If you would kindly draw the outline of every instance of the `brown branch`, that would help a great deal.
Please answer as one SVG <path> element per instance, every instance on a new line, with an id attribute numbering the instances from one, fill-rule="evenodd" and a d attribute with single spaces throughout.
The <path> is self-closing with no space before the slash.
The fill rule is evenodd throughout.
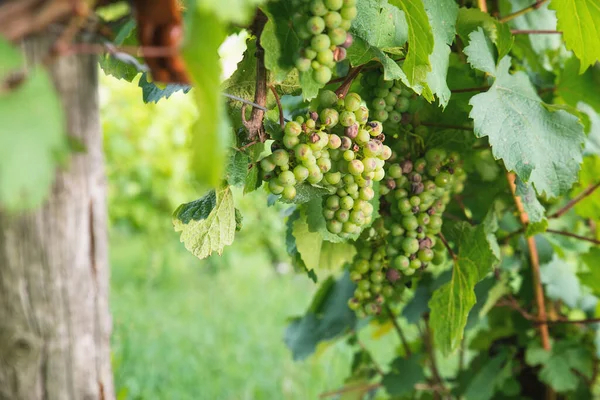
<path id="1" fill-rule="evenodd" d="M 527 244 L 529 249 L 535 295 L 538 311 L 538 320 L 547 321 L 544 294 L 541 279 L 538 251 L 534 237 L 527 237 Z M 516 195 L 515 173 L 507 173 L 507 178 L 519 215 L 523 227 L 527 226 L 529 222 L 529 218 L 523 207 L 520 197 Z M 540 324 L 540 335 L 543 348 L 548 351 L 550 350 L 550 338 L 547 324 Z"/>
<path id="2" fill-rule="evenodd" d="M 452 88 L 451 93 L 461 93 L 476 92 L 480 92 L 488 90 L 491 87 L 489 86 L 483 86 L 479 87 L 474 87 L 457 89 L 453 89 Z"/>
<path id="3" fill-rule="evenodd" d="M 478 6 L 481 11 L 485 13 L 488 13 L 488 8 L 486 0 L 478 0 Z"/>
<path id="4" fill-rule="evenodd" d="M 456 125 L 448 124 L 444 124 L 428 122 L 421 122 L 421 125 L 431 127 L 443 128 L 448 129 L 453 129 L 462 130 L 473 131 L 472 127 Z"/>
<path id="5" fill-rule="evenodd" d="M 537 1 L 529 6 L 522 9 L 514 12 L 505 16 L 505 17 L 500 18 L 500 22 L 504 23 L 525 14 L 529 12 L 538 9 L 542 5 L 548 0 L 537 0 Z"/>
<path id="6" fill-rule="evenodd" d="M 12 42 L 16 42 L 21 39 L 32 34 L 43 31 L 49 25 L 70 16 L 77 15 L 81 12 L 78 2 L 71 0 L 57 0 L 53 1 L 35 0 L 20 0 L 9 2 L 0 6 L 0 35 Z"/>
<path id="7" fill-rule="evenodd" d="M 526 311 L 511 294 L 498 300 L 495 305 L 497 307 L 507 307 L 519 312 L 526 320 L 531 321 L 535 321 L 535 316 Z"/>
<path id="8" fill-rule="evenodd" d="M 511 33 L 515 35 L 522 34 L 562 34 L 562 31 L 550 30 L 527 30 L 511 29 Z"/>
<path id="9" fill-rule="evenodd" d="M 594 191 L 600 187 L 600 182 L 589 185 L 584 191 L 577 196 L 571 200 L 564 206 L 560 209 L 547 218 L 557 218 L 561 216 L 567 212 L 579 202 L 585 198 L 591 195 Z"/>
<path id="10" fill-rule="evenodd" d="M 457 260 L 457 257 L 453 250 L 451 248 L 449 244 L 442 233 L 441 232 L 436 236 L 438 236 L 446 248 L 452 259 L 455 261 Z"/>
<path id="11" fill-rule="evenodd" d="M 600 240 L 583 236 L 578 235 L 573 233 L 551 229 L 547 229 L 546 232 L 564 236 L 571 237 L 576 239 L 585 241 L 598 245 L 600 245 Z"/>
<path id="12" fill-rule="evenodd" d="M 280 98 L 273 85 L 269 85 L 269 87 L 273 94 L 275 98 L 278 107 L 279 113 L 279 119 L 281 128 L 284 129 L 285 125 L 285 120 L 283 112 L 283 108 L 280 101 Z"/>
<path id="13" fill-rule="evenodd" d="M 459 207 L 463 213 L 467 221 L 470 225 L 474 225 L 474 221 L 467 215 L 466 208 L 465 204 L 464 204 L 462 196 L 458 195 L 456 195 L 455 194 L 454 199 Z"/>
<path id="14" fill-rule="evenodd" d="M 373 383 L 365 385 L 347 386 L 337 390 L 326 392 L 321 393 L 318 398 L 325 398 L 334 396 L 355 391 L 361 391 L 365 392 L 373 390 L 382 387 L 382 383 Z"/>
<path id="15" fill-rule="evenodd" d="M 346 95 L 353 81 L 358 75 L 362 69 L 364 65 L 360 65 L 352 69 L 346 77 L 342 84 L 340 86 L 335 92 L 339 99 L 340 98 L 344 98 Z"/>
<path id="16" fill-rule="evenodd" d="M 395 316 L 388 304 L 384 306 L 399 337 L 401 341 L 405 351 L 406 356 L 409 357 L 413 354 L 412 353 L 410 347 L 406 338 Z"/>
<path id="17" fill-rule="evenodd" d="M 257 9 L 254 19 L 250 27 L 250 31 L 257 37 L 256 46 L 256 81 L 254 102 L 262 107 L 266 106 L 267 88 L 267 71 L 264 62 L 264 51 L 260 40 L 263 29 L 267 21 L 266 15 L 259 9 Z M 242 122 L 248 133 L 248 141 L 254 141 L 257 137 L 261 142 L 265 142 L 267 138 L 263 122 L 265 111 L 260 108 L 253 107 L 250 120 L 246 119 L 246 110 L 247 104 L 243 104 L 241 111 Z"/>
<path id="18" fill-rule="evenodd" d="M 552 320 L 540 321 L 536 321 L 532 322 L 536 325 L 545 324 L 551 325 L 566 324 L 583 324 L 583 325 L 587 324 L 600 323 L 600 318 L 588 318 L 590 319 L 572 320 Z"/>

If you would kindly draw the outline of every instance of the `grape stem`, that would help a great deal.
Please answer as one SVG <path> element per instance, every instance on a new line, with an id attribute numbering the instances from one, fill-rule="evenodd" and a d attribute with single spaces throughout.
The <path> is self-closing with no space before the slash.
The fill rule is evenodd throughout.
<path id="1" fill-rule="evenodd" d="M 600 245 L 600 240 L 597 240 L 593 238 L 590 238 L 578 235 L 570 232 L 551 229 L 547 229 L 546 232 L 569 237 L 585 241 L 598 245 Z"/>
<path id="2" fill-rule="evenodd" d="M 567 204 L 557 211 L 549 216 L 548 218 L 559 218 L 573 207 L 579 202 L 585 198 L 591 195 L 594 191 L 600 187 L 600 182 L 589 185 L 584 191 L 574 198 L 567 203 Z"/>
<path id="3" fill-rule="evenodd" d="M 457 261 L 457 257 L 442 233 L 441 232 L 436 236 L 438 236 L 448 251 L 448 252 L 453 260 L 454 261 L 456 262 Z"/>
<path id="4" fill-rule="evenodd" d="M 488 13 L 488 9 L 487 2 L 486 0 L 478 0 L 478 6 L 481 11 L 485 13 Z"/>
<path id="5" fill-rule="evenodd" d="M 513 29 L 512 28 L 511 33 L 515 35 L 520 34 L 562 34 L 562 31 L 552 30 L 525 30 Z"/>
<path id="6" fill-rule="evenodd" d="M 448 393 L 447 389 L 444 385 L 444 382 L 441 376 L 437 367 L 437 363 L 433 341 L 432 333 L 429 327 L 428 315 L 426 315 L 424 319 L 425 321 L 425 328 L 422 333 L 424 342 L 430 361 L 430 368 L 432 373 L 433 379 L 435 382 L 435 386 L 439 387 L 439 392 L 445 395 Z M 447 398 L 447 396 L 442 396 L 443 398 Z"/>
<path id="7" fill-rule="evenodd" d="M 547 321 L 544 294 L 541 279 L 539 259 L 536 242 L 534 237 L 528 237 L 527 241 L 530 257 L 534 290 L 538 311 L 538 320 Z M 520 197 L 516 195 L 515 173 L 507 172 L 507 178 L 520 219 L 523 227 L 527 226 L 529 222 L 528 214 L 525 211 L 522 203 Z M 547 324 L 540 324 L 539 329 L 541 338 L 542 346 L 546 351 L 550 351 L 550 338 Z"/>
<path id="8" fill-rule="evenodd" d="M 391 321 L 400 339 L 405 350 L 405 355 L 409 358 L 412 354 L 410 347 L 406 338 L 395 316 L 390 307 L 386 304 L 384 307 L 389 315 Z"/>
<path id="9" fill-rule="evenodd" d="M 356 78 L 363 68 L 363 64 L 352 69 L 346 77 L 342 84 L 340 86 L 335 92 L 339 99 L 340 98 L 344 98 L 346 95 L 354 79 Z"/>
<path id="10" fill-rule="evenodd" d="M 273 94 L 275 98 L 278 107 L 279 113 L 279 119 L 281 128 L 284 129 L 285 125 L 285 121 L 284 117 L 283 110 L 280 100 L 280 98 L 278 94 L 273 85 L 269 85 L 269 87 Z"/>
<path id="11" fill-rule="evenodd" d="M 520 10 L 514 12 L 503 17 L 498 20 L 502 23 L 504 23 L 516 18 L 529 12 L 538 9 L 542 5 L 548 0 L 537 0 L 536 2 Z"/>

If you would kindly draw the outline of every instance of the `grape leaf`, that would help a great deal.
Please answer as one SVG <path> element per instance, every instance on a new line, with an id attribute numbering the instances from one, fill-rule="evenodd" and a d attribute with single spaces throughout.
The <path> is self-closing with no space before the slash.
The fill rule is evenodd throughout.
<path id="1" fill-rule="evenodd" d="M 198 9 L 191 8 L 187 13 L 186 38 L 186 43 L 183 49 L 183 55 L 190 75 L 194 84 L 194 97 L 198 112 L 198 117 L 192 129 L 192 148 L 194 172 L 200 182 L 211 187 L 217 187 L 223 177 L 224 173 L 227 146 L 230 139 L 229 125 L 220 92 L 220 77 L 221 71 L 218 50 L 226 34 L 225 27 L 215 16 Z M 201 47 L 192 38 L 203 38 Z"/>
<path id="2" fill-rule="evenodd" d="M 191 89 L 191 85 L 169 83 L 165 85 L 160 87 L 153 82 L 148 82 L 148 73 L 143 73 L 140 78 L 138 85 L 142 90 L 142 96 L 144 103 L 150 103 L 152 102 L 157 103 L 160 99 L 165 98 L 169 98 L 173 94 L 181 90 L 184 93 L 188 93 Z"/>
<path id="3" fill-rule="evenodd" d="M 355 285 L 349 278 L 350 273 L 346 272 L 337 281 L 331 277 L 323 283 L 320 289 L 315 295 L 315 300 L 304 316 L 296 318 L 288 325 L 285 332 L 284 341 L 292 353 L 294 360 L 304 359 L 314 352 L 318 343 L 336 338 L 338 336 L 355 328 L 357 321 L 355 313 L 347 307 L 348 300 L 353 296 Z"/>
<path id="4" fill-rule="evenodd" d="M 477 30 L 469 34 L 469 44 L 464 49 L 464 54 L 467 55 L 467 60 L 472 67 L 488 73 L 494 75 L 496 71 L 496 61 L 494 55 L 494 48 L 492 42 L 485 34 L 482 28 L 478 26 Z"/>
<path id="5" fill-rule="evenodd" d="M 555 253 L 551 261 L 540 266 L 541 281 L 545 286 L 545 292 L 548 297 L 555 300 L 561 300 L 570 307 L 576 307 L 581 306 L 582 293 L 579 281 L 572 266 L 567 261 L 560 259 Z"/>
<path id="6" fill-rule="evenodd" d="M 490 359 L 475 373 L 465 391 L 464 396 L 466 400 L 488 400 L 492 398 L 497 389 L 497 385 L 501 382 L 495 382 L 499 377 L 505 363 L 506 363 L 508 356 L 507 352 L 501 352 L 501 353 Z"/>
<path id="7" fill-rule="evenodd" d="M 20 71 L 23 65 L 23 58 L 18 50 L 0 37 L 0 119 L 3 124 L 0 130 L 0 204 L 4 209 L 15 211 L 40 205 L 48 193 L 53 181 L 58 160 L 66 154 L 65 124 L 61 102 L 55 92 L 53 84 L 47 72 L 39 66 L 33 67 L 23 79 L 11 88 L 4 86 L 4 82 L 10 79 L 9 75 Z"/>
<path id="8" fill-rule="evenodd" d="M 456 26 L 457 33 L 465 44 L 468 42 L 470 33 L 474 31 L 479 27 L 483 28 L 488 36 L 496 44 L 499 54 L 498 59 L 502 59 L 510 50 L 514 41 L 514 37 L 511 32 L 509 26 L 500 22 L 487 13 L 475 8 L 460 8 L 458 15 Z"/>
<path id="9" fill-rule="evenodd" d="M 579 102 L 583 102 L 592 107 L 596 112 L 600 113 L 600 91 L 598 88 L 597 77 L 600 77 L 600 70 L 593 68 L 587 69 L 583 74 L 579 75 L 580 63 L 576 57 L 571 57 L 565 63 L 560 73 L 556 89 L 556 94 L 567 104 L 573 107 L 577 107 Z"/>
<path id="10" fill-rule="evenodd" d="M 330 193 L 328 188 L 317 186 L 307 183 L 302 183 L 295 186 L 296 190 L 296 196 L 291 200 L 281 198 L 280 201 L 287 203 L 301 204 L 309 202 L 314 199 L 321 199 L 325 195 Z"/>
<path id="11" fill-rule="evenodd" d="M 288 1 L 274 1 L 261 8 L 269 18 L 265 25 L 261 35 L 261 44 L 264 49 L 264 57 L 265 67 L 270 71 L 275 82 L 283 82 L 286 78 L 288 74 L 295 66 L 295 59 L 303 42 L 299 37 L 291 21 L 291 17 L 294 13 L 294 5 Z"/>
<path id="12" fill-rule="evenodd" d="M 256 39 L 252 38 L 247 40 L 247 46 L 242 59 L 237 65 L 237 67 L 233 74 L 226 80 L 225 80 L 221 86 L 224 92 L 244 99 L 253 99 L 256 83 Z M 241 108 L 241 102 L 229 98 L 229 102 L 235 104 L 237 108 Z"/>
<path id="13" fill-rule="evenodd" d="M 557 392 L 561 393 L 571 391 L 576 389 L 579 382 L 579 378 L 575 371 L 587 378 L 592 377 L 592 370 L 593 366 L 592 353 L 588 351 L 577 342 L 571 342 L 567 340 L 563 340 L 554 344 L 550 352 L 543 349 L 536 343 L 526 349 L 525 359 L 528 365 L 534 366 L 541 365 L 542 367 L 539 374 L 540 380 L 546 383 L 550 386 Z"/>
<path id="14" fill-rule="evenodd" d="M 382 63 L 385 80 L 398 79 L 402 77 L 406 78 L 405 74 L 394 60 L 386 54 L 385 50 L 399 48 L 406 43 L 408 36 L 408 30 L 404 13 L 397 8 L 392 6 L 385 0 L 365 0 L 357 3 L 358 14 L 349 32 L 353 35 L 354 41 L 347 51 L 347 58 L 353 66 L 364 64 L 375 59 Z"/>
<path id="15" fill-rule="evenodd" d="M 545 207 L 540 203 L 532 186 L 523 182 L 516 176 L 516 193 L 521 199 L 525 211 L 529 218 L 529 223 L 526 230 L 526 236 L 532 236 L 546 231 L 548 225 L 548 221 L 545 215 Z"/>
<path id="16" fill-rule="evenodd" d="M 233 243 L 236 227 L 236 216 L 233 197 L 229 185 L 216 190 L 212 190 L 200 199 L 192 202 L 180 205 L 173 214 L 173 221 L 175 232 L 181 232 L 181 241 L 190 252 L 200 259 L 206 258 L 214 252 L 222 254 L 224 247 Z"/>
<path id="17" fill-rule="evenodd" d="M 406 73 L 409 85 L 417 93 L 422 95 L 427 101 L 433 101 L 431 90 L 427 84 L 427 75 L 432 70 L 429 58 L 433 51 L 434 47 L 434 38 L 427 14 L 422 1 L 406 0 L 391 0 L 390 3 L 396 6 L 403 11 L 407 20 L 408 28 L 408 43 L 409 47 L 402 69 Z"/>
<path id="18" fill-rule="evenodd" d="M 585 263 L 588 268 L 588 271 L 580 272 L 577 274 L 581 283 L 592 290 L 593 294 L 597 297 L 600 297 L 600 247 L 592 247 L 589 251 L 581 256 L 582 261 Z"/>
<path id="19" fill-rule="evenodd" d="M 456 32 L 456 21 L 458 14 L 458 7 L 454 0 L 424 0 L 425 9 L 427 13 L 434 38 L 434 46 L 430 58 L 432 69 L 427 75 L 427 83 L 433 93 L 437 95 L 440 104 L 444 109 L 448 103 L 451 93 L 447 83 L 447 73 L 449 64 L 450 46 L 453 43 Z"/>
<path id="20" fill-rule="evenodd" d="M 550 4 L 549 8 L 555 10 L 558 20 L 557 29 L 563 32 L 563 36 L 567 49 L 571 50 L 581 61 L 579 72 L 582 73 L 590 66 L 600 59 L 600 3 L 596 0 L 552 0 Z"/>
<path id="21" fill-rule="evenodd" d="M 414 391 L 414 385 L 427 379 L 421 365 L 422 355 L 417 354 L 407 358 L 397 357 L 391 364 L 391 371 L 385 374 L 381 382 L 389 395 L 392 396 L 401 396 Z"/>
<path id="22" fill-rule="evenodd" d="M 250 160 L 249 156 L 243 152 L 232 149 L 230 152 L 228 165 L 226 170 L 227 172 L 227 180 L 230 186 L 244 186 L 246 182 L 246 178 L 249 172 L 248 167 Z"/>
<path id="23" fill-rule="evenodd" d="M 455 243 L 458 249 L 452 271 L 451 281 L 435 291 L 429 303 L 431 311 L 430 320 L 437 346 L 444 354 L 448 354 L 456 348 L 460 343 L 469 312 L 476 302 L 476 298 L 474 290 L 475 285 L 485 277 L 497 260 L 491 247 L 485 224 L 481 224 L 476 227 L 471 227 L 468 223 L 463 222 L 452 225 L 448 232 L 447 238 Z"/>
<path id="24" fill-rule="evenodd" d="M 575 197 L 586 189 L 590 185 L 595 184 L 599 182 L 600 161 L 600 156 L 585 156 L 579 176 L 579 185 L 572 190 L 571 197 Z M 577 203 L 574 208 L 577 214 L 582 217 L 591 219 L 596 221 L 600 220 L 600 190 L 598 189 L 591 194 Z"/>
<path id="25" fill-rule="evenodd" d="M 585 139 L 582 126 L 572 114 L 543 103 L 525 73 L 519 72 L 512 75 L 508 72 L 512 60 L 507 56 L 500 61 L 496 74 L 496 79 L 489 91 L 472 97 L 469 103 L 473 107 L 470 115 L 474 122 L 474 130 L 477 137 L 488 137 L 495 158 L 503 160 L 507 169 L 516 173 L 522 181 L 532 183 L 539 195 L 550 197 L 557 197 L 567 192 L 576 179 L 582 157 L 582 146 Z"/>
<path id="26" fill-rule="evenodd" d="M 118 55 L 108 54 L 99 57 L 99 64 L 105 74 L 110 75 L 119 79 L 123 79 L 131 82 L 138 74 L 140 72 L 135 66 L 120 59 Z M 112 43 L 119 46 L 124 44 L 131 45 L 137 45 L 137 39 L 135 33 L 136 20 L 132 18 L 130 18 L 125 20 L 122 24 L 112 28 L 117 33 Z"/>

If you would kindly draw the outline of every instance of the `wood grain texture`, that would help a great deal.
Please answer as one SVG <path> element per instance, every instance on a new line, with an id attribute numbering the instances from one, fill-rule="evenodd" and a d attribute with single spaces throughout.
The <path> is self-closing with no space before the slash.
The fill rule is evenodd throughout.
<path id="1" fill-rule="evenodd" d="M 111 324 L 108 305 L 109 275 L 107 248 L 106 187 L 97 91 L 98 81 L 97 61 L 95 56 L 80 55 L 60 58 L 49 68 L 65 110 L 68 130 L 67 134 L 84 144 L 87 151 L 73 154 L 68 163 L 57 175 L 50 197 L 40 210 L 15 216 L 0 212 L 0 399 L 23 400 L 86 399 L 114 399 L 109 343 Z M 53 40 L 46 35 L 25 40 L 23 49 L 31 63 L 45 56 Z"/>

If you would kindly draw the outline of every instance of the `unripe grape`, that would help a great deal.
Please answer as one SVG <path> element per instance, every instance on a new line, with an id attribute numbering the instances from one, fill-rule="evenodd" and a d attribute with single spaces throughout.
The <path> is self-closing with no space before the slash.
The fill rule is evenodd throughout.
<path id="1" fill-rule="evenodd" d="M 308 145 L 306 144 L 299 144 L 295 149 L 295 154 L 297 159 L 303 161 L 308 160 L 309 156 L 312 156 L 312 151 Z"/>
<path id="2" fill-rule="evenodd" d="M 387 111 L 385 110 L 375 110 L 374 114 L 372 115 L 380 121 L 384 122 L 388 120 L 389 115 Z"/>
<path id="3" fill-rule="evenodd" d="M 318 95 L 317 99 L 319 103 L 322 108 L 327 108 L 331 107 L 336 104 L 338 99 L 336 93 L 330 90 L 322 90 Z"/>
<path id="4" fill-rule="evenodd" d="M 363 212 L 359 210 L 355 210 L 350 213 L 350 221 L 360 226 L 364 224 L 365 220 L 365 216 Z"/>
<path id="5" fill-rule="evenodd" d="M 296 188 L 293 186 L 286 186 L 283 191 L 282 193 L 282 197 L 288 200 L 293 200 L 296 196 Z"/>
<path id="6" fill-rule="evenodd" d="M 395 105 L 395 110 L 401 113 L 408 111 L 410 104 L 410 100 L 405 97 L 399 97 Z"/>
<path id="7" fill-rule="evenodd" d="M 385 278 L 385 274 L 384 274 L 380 271 L 375 271 L 371 273 L 370 277 L 371 281 L 375 283 L 379 283 L 383 282 L 384 278 Z"/>
<path id="8" fill-rule="evenodd" d="M 382 168 L 378 168 L 372 173 L 374 174 L 372 179 L 377 182 L 382 181 L 385 176 L 385 172 Z"/>
<path id="9" fill-rule="evenodd" d="M 350 30 L 352 21 L 343 19 L 339 27 L 345 30 L 345 31 L 349 31 Z"/>
<path id="10" fill-rule="evenodd" d="M 295 146 L 299 144 L 299 138 L 295 136 L 288 135 L 284 135 L 283 140 L 282 140 L 285 147 L 289 149 L 291 149 L 295 147 Z"/>
<path id="11" fill-rule="evenodd" d="M 389 167 L 388 171 L 388 175 L 393 178 L 396 179 L 402 176 L 402 169 L 399 164 L 393 164 Z"/>
<path id="12" fill-rule="evenodd" d="M 296 59 L 295 65 L 299 72 L 304 72 L 308 71 L 311 67 L 311 60 L 307 58 L 301 57 Z"/>
<path id="13" fill-rule="evenodd" d="M 342 0 L 325 0 L 325 6 L 330 10 L 339 10 L 344 5 L 344 1 Z"/>
<path id="14" fill-rule="evenodd" d="M 348 166 L 348 170 L 350 174 L 354 175 L 358 175 L 362 174 L 364 170 L 364 166 L 362 162 L 359 160 L 353 160 L 349 162 Z M 362 190 L 361 188 L 361 194 L 363 190 L 367 188 L 363 188 Z M 369 200 L 371 199 L 367 199 L 365 200 Z"/>
<path id="15" fill-rule="evenodd" d="M 344 209 L 339 209 L 341 210 L 336 211 L 335 217 L 337 221 L 342 222 L 347 222 L 349 218 L 349 211 Z"/>
<path id="16" fill-rule="evenodd" d="M 398 112 L 394 110 L 395 111 L 392 111 L 388 112 L 388 121 L 392 124 L 396 125 L 400 124 L 402 119 L 402 115 Z"/>
<path id="17" fill-rule="evenodd" d="M 412 231 L 416 230 L 419 225 L 418 219 L 413 215 L 407 215 L 402 218 L 402 226 L 408 231 Z"/>
<path id="18" fill-rule="evenodd" d="M 328 9 L 324 3 L 323 0 L 312 0 L 310 7 L 311 13 L 318 16 L 322 16 L 326 14 L 329 10 Z"/>
<path id="19" fill-rule="evenodd" d="M 317 61 L 323 65 L 327 65 L 334 61 L 334 55 L 332 51 L 328 49 L 318 52 L 317 57 Z"/>
<path id="20" fill-rule="evenodd" d="M 331 29 L 339 27 L 342 22 L 342 18 L 340 14 L 339 13 L 334 11 L 329 11 L 324 17 L 325 24 L 327 28 Z"/>
<path id="21" fill-rule="evenodd" d="M 345 97 L 344 102 L 344 106 L 347 111 L 355 112 L 356 111 L 360 108 L 361 104 L 361 97 L 356 93 L 350 93 Z"/>
<path id="22" fill-rule="evenodd" d="M 370 139 L 370 135 L 368 131 L 364 129 L 359 129 L 359 130 L 355 139 L 355 141 L 359 144 L 363 145 L 367 143 Z"/>
<path id="23" fill-rule="evenodd" d="M 276 195 L 278 195 L 282 193 L 284 189 L 284 186 L 283 186 L 276 181 L 278 180 L 271 180 L 269 183 L 268 187 L 270 192 Z"/>
<path id="24" fill-rule="evenodd" d="M 372 188 L 368 187 L 364 187 L 359 190 L 359 194 L 361 199 L 368 201 L 372 200 L 374 196 L 374 192 Z"/>
<path id="25" fill-rule="evenodd" d="M 407 238 L 403 240 L 402 244 L 402 248 L 406 254 L 411 254 L 416 253 L 419 249 L 419 244 L 417 239 L 413 238 Z"/>
<path id="26" fill-rule="evenodd" d="M 288 153 L 284 150 L 283 149 L 279 149 L 275 151 L 274 151 L 271 156 L 271 160 L 278 166 L 284 166 L 288 164 L 289 162 L 289 157 Z"/>
<path id="27" fill-rule="evenodd" d="M 331 169 L 332 165 L 330 160 L 326 158 L 322 157 L 317 160 L 317 165 L 323 173 L 325 173 L 329 171 Z"/>
<path id="28" fill-rule="evenodd" d="M 365 124 L 368 120 L 369 115 L 369 111 L 367 107 L 363 106 L 361 106 L 356 110 L 354 111 L 356 119 L 356 121 L 360 124 Z"/>
<path id="29" fill-rule="evenodd" d="M 418 258 L 413 260 L 410 263 L 409 268 L 413 270 L 416 270 L 422 267 L 423 263 L 422 265 L 421 259 L 420 261 Z"/>
<path id="30" fill-rule="evenodd" d="M 298 136 L 302 133 L 302 129 L 301 124 L 295 121 L 290 121 L 286 123 L 284 131 L 286 135 L 294 136 Z"/>
<path id="31" fill-rule="evenodd" d="M 346 30 L 340 27 L 338 27 L 328 31 L 328 37 L 330 40 L 330 44 L 335 46 L 339 46 L 343 44 L 346 40 Z"/>
<path id="32" fill-rule="evenodd" d="M 269 172 L 273 171 L 276 167 L 275 163 L 269 158 L 271 157 L 267 157 L 263 159 L 262 159 L 260 163 L 261 168 L 263 171 L 268 173 Z"/>
<path id="33" fill-rule="evenodd" d="M 452 176 L 446 172 L 441 172 L 435 179 L 435 183 L 440 187 L 445 187 L 451 182 Z"/>
<path id="34" fill-rule="evenodd" d="M 326 182 L 332 185 L 336 185 L 340 182 L 341 178 L 341 173 L 339 172 L 329 172 L 324 175 Z"/>
<path id="35" fill-rule="evenodd" d="M 280 182 L 283 186 L 291 186 L 295 184 L 295 176 L 293 172 L 291 171 L 282 171 L 278 178 Z"/>
<path id="36" fill-rule="evenodd" d="M 338 123 L 339 119 L 339 115 L 338 113 L 335 109 L 327 108 L 320 113 L 320 117 L 321 123 L 327 127 L 331 127 L 335 126 Z"/>
<path id="37" fill-rule="evenodd" d="M 423 262 L 426 262 L 424 263 L 431 261 L 434 257 L 434 252 L 430 249 L 422 249 L 418 251 L 418 259 Z"/>
<path id="38" fill-rule="evenodd" d="M 356 124 L 356 119 L 354 112 L 350 111 L 343 111 L 340 115 L 340 122 L 343 126 L 348 127 L 352 126 Z M 357 128 L 356 132 L 358 132 L 358 127 L 357 124 Z"/>
<path id="39" fill-rule="evenodd" d="M 310 48 L 305 48 L 304 51 L 304 57 L 305 57 L 310 60 L 314 60 L 316 58 L 317 54 L 318 53 L 314 50 Z"/>
<path id="40" fill-rule="evenodd" d="M 309 174 L 309 175 L 307 179 L 309 183 L 313 184 L 317 184 L 318 183 L 323 179 L 323 175 L 320 169 L 320 168 L 315 165 L 308 168 Z"/>
<path id="41" fill-rule="evenodd" d="M 384 110 L 386 106 L 386 103 L 384 99 L 379 97 L 377 97 L 372 101 L 371 105 L 374 110 Z"/>
<path id="42" fill-rule="evenodd" d="M 321 51 L 328 49 L 331 44 L 331 41 L 329 36 L 325 34 L 321 34 L 314 36 L 311 40 L 311 45 L 312 49 L 318 52 Z"/>
<path id="43" fill-rule="evenodd" d="M 307 29 L 314 35 L 320 34 L 325 28 L 325 23 L 324 19 L 318 16 L 314 16 L 307 21 Z"/>
<path id="44" fill-rule="evenodd" d="M 313 77 L 315 81 L 321 84 L 326 84 L 331 79 L 332 75 L 331 69 L 330 69 L 326 66 L 318 66 L 320 67 L 314 69 L 313 73 Z"/>
<path id="45" fill-rule="evenodd" d="M 438 215 L 434 215 L 436 214 L 432 215 L 431 214 L 428 226 L 430 230 L 439 230 L 442 226 L 443 222 L 442 218 Z"/>
<path id="46" fill-rule="evenodd" d="M 346 210 L 350 210 L 352 209 L 354 204 L 354 200 L 349 196 L 344 196 L 346 197 L 341 198 L 339 202 L 341 208 Z"/>
<path id="47" fill-rule="evenodd" d="M 339 148 L 341 144 L 341 140 L 339 136 L 334 134 L 330 134 L 329 137 L 328 147 L 331 149 L 335 149 Z"/>
<path id="48" fill-rule="evenodd" d="M 338 196 L 334 195 L 332 195 L 327 198 L 325 203 L 326 207 L 332 210 L 338 210 L 340 207 L 340 199 Z"/>
<path id="49" fill-rule="evenodd" d="M 357 8 L 354 6 L 350 6 L 346 7 L 343 7 L 340 12 L 340 14 L 344 20 L 352 20 L 356 18 L 357 14 Z"/>

